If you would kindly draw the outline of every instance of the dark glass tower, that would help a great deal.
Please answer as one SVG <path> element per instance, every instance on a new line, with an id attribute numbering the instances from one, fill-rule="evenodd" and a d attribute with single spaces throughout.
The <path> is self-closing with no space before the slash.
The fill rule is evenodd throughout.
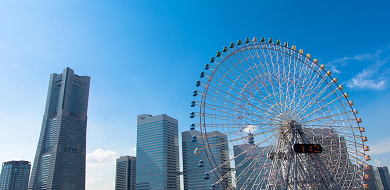
<path id="1" fill-rule="evenodd" d="M 222 176 L 217 176 L 213 173 L 209 173 L 209 179 L 207 180 L 204 179 L 205 173 L 213 170 L 203 149 L 198 155 L 193 154 L 196 148 L 203 148 L 203 143 L 201 137 L 201 133 L 195 130 L 191 130 L 182 132 L 183 175 L 184 186 L 184 190 L 205 190 L 210 189 L 211 185 L 217 181 Z M 209 152 L 211 152 L 216 165 L 220 166 L 219 170 L 223 176 L 226 176 L 225 182 L 231 183 L 230 165 L 228 145 L 227 143 L 228 139 L 227 135 L 224 134 L 217 131 L 207 132 L 207 139 L 210 147 Z M 215 186 L 215 190 L 221 190 L 225 188 L 220 184 Z M 193 136 L 197 137 L 197 141 L 193 142 Z"/>
<path id="2" fill-rule="evenodd" d="M 29 161 L 10 161 L 2 163 L 2 167 L 0 177 L 0 190 L 25 190 L 27 189 L 29 177 L 30 173 L 31 165 Z"/>
<path id="3" fill-rule="evenodd" d="M 165 114 L 155 116 L 144 114 L 137 117 L 137 148 L 136 179 L 136 190 L 176 190 L 180 189 L 179 156 L 178 133 L 178 121 L 175 119 L 170 117 Z"/>
<path id="4" fill-rule="evenodd" d="M 375 167 L 373 168 L 373 172 L 375 176 L 376 185 L 378 189 L 385 190 L 390 190 L 390 176 L 389 171 L 387 166 L 384 166 L 380 167 Z"/>
<path id="5" fill-rule="evenodd" d="M 136 180 L 136 157 L 130 156 L 122 156 L 116 160 L 116 173 L 115 190 L 135 190 Z"/>
<path id="6" fill-rule="evenodd" d="M 86 152 L 86 140 L 87 112 L 90 80 L 90 76 L 81 76 L 75 75 L 73 69 L 65 68 L 62 74 L 51 74 L 50 79 L 45 111 L 43 118 L 42 126 L 39 140 L 28 189 L 68 189 L 77 190 L 85 189 L 85 174 Z"/>

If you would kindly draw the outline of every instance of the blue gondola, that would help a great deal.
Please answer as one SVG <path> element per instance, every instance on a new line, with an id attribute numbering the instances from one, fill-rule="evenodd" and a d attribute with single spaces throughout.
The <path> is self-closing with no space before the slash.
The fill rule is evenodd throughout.
<path id="1" fill-rule="evenodd" d="M 195 113 L 193 112 L 190 113 L 190 118 L 194 118 L 195 117 Z"/>
<path id="2" fill-rule="evenodd" d="M 203 78 L 205 75 L 205 73 L 203 72 L 200 73 L 200 78 Z"/>
<path id="3" fill-rule="evenodd" d="M 190 130 L 194 130 L 195 128 L 195 124 L 193 122 L 190 126 Z"/>
<path id="4" fill-rule="evenodd" d="M 201 83 L 198 79 L 198 81 L 196 81 L 196 87 L 198 87 L 202 84 Z"/>
<path id="5" fill-rule="evenodd" d="M 240 40 L 238 40 L 237 44 L 239 47 L 242 43 L 242 41 Z"/>
<path id="6" fill-rule="evenodd" d="M 210 65 L 208 64 L 205 65 L 205 70 L 208 70 L 210 67 Z"/>
<path id="7" fill-rule="evenodd" d="M 225 45 L 223 48 L 223 52 L 227 52 L 228 49 Z"/>
<path id="8" fill-rule="evenodd" d="M 199 167 L 203 167 L 204 165 L 204 163 L 201 159 L 199 162 Z"/>
<path id="9" fill-rule="evenodd" d="M 196 142 L 197 140 L 196 136 L 192 136 L 191 141 L 192 142 Z"/>
<path id="10" fill-rule="evenodd" d="M 220 57 L 221 56 L 221 52 L 219 51 L 217 51 L 216 56 L 216 57 Z"/>
<path id="11" fill-rule="evenodd" d="M 210 190 L 215 190 L 216 188 L 216 186 L 214 184 L 210 186 Z"/>
<path id="12" fill-rule="evenodd" d="M 191 107 L 195 107 L 196 103 L 197 102 L 193 101 L 191 103 Z"/>
<path id="13" fill-rule="evenodd" d="M 205 173 L 204 175 L 204 179 L 209 179 L 210 177 L 209 173 Z"/>
<path id="14" fill-rule="evenodd" d="M 193 94 L 194 97 L 198 95 L 198 91 L 196 89 L 195 91 L 194 89 Z"/>
<path id="15" fill-rule="evenodd" d="M 210 63 L 214 63 L 215 59 L 216 58 L 212 57 L 211 56 Z"/>

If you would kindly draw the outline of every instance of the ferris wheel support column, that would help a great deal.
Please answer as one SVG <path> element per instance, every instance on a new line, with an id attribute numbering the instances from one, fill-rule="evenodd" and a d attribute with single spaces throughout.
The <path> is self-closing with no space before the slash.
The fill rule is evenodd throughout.
<path id="1" fill-rule="evenodd" d="M 337 184 L 333 176 L 326 167 L 324 163 L 322 162 L 321 158 L 317 155 L 315 155 L 315 156 L 317 160 L 320 164 L 323 169 L 329 177 L 330 180 L 332 184 L 332 188 L 333 190 L 333 186 L 334 184 L 337 190 L 341 190 L 341 189 Z M 301 137 L 301 138 L 304 143 L 308 143 L 308 144 L 311 142 L 308 142 L 307 138 L 304 133 L 300 131 L 299 134 Z M 313 155 L 310 156 L 313 157 Z"/>
<path id="2" fill-rule="evenodd" d="M 297 165 L 298 155 L 295 151 L 294 156 L 295 154 L 294 159 L 294 190 L 298 190 L 298 169 Z M 298 136 L 298 130 L 302 129 L 300 125 L 293 125 L 294 129 L 293 131 L 294 133 L 294 144 L 296 144 Z"/>
<path id="3" fill-rule="evenodd" d="M 297 158 L 297 153 L 295 153 L 295 157 L 294 170 L 295 170 L 294 173 L 294 190 L 298 190 L 298 173 L 297 166 L 297 162 L 298 156 Z"/>
<path id="4" fill-rule="evenodd" d="M 288 151 L 290 151 L 289 160 L 288 168 L 287 172 L 286 181 L 286 186 L 285 190 L 288 190 L 289 185 L 290 181 L 289 183 L 290 176 L 289 178 L 290 172 L 290 170 L 292 161 L 294 154 L 292 148 Z M 291 148 L 296 142 L 297 136 L 297 132 L 294 130 L 291 142 Z M 296 165 L 295 163 L 294 165 Z"/>

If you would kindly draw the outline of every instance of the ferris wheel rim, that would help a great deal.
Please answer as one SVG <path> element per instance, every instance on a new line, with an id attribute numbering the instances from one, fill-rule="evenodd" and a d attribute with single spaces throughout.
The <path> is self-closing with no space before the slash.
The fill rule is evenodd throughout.
<path id="1" fill-rule="evenodd" d="M 327 82 L 325 77 L 327 77 L 331 79 L 330 75 L 326 75 L 323 78 L 320 74 L 321 70 L 319 72 L 318 72 L 304 61 L 293 55 L 298 53 L 305 57 L 305 58 L 310 60 L 310 62 L 315 64 L 316 66 L 321 67 L 316 61 L 309 58 L 292 48 L 275 44 L 267 43 L 261 44 L 263 43 L 252 43 L 254 44 L 244 45 L 231 52 L 229 50 L 224 54 L 227 54 L 219 63 L 214 69 L 207 80 L 202 97 L 200 103 L 199 119 L 200 123 L 199 127 L 205 152 L 207 156 L 209 162 L 211 166 L 215 165 L 217 170 L 213 170 L 219 181 L 219 177 L 216 172 L 218 172 L 223 179 L 223 176 L 221 172 L 218 167 L 218 165 L 215 160 L 213 154 L 211 150 L 210 143 L 208 142 L 206 122 L 206 118 L 204 115 L 206 112 L 205 104 L 206 104 L 210 83 L 215 73 L 218 69 L 224 62 L 237 53 L 257 48 L 261 49 L 262 45 L 266 45 L 274 47 L 284 48 L 289 51 L 279 51 L 280 52 L 292 57 L 304 64 L 315 72 L 316 75 L 320 76 L 323 81 L 327 84 L 330 84 Z M 358 119 L 356 115 L 353 110 L 352 105 L 347 105 L 349 106 L 348 111 L 352 113 L 354 118 L 350 120 L 348 119 L 350 123 Z M 331 88 L 333 92 L 337 90 L 341 90 L 341 93 L 345 94 L 342 89 L 334 88 L 336 89 Z M 350 125 L 351 130 L 354 136 L 353 125 Z M 357 145 L 355 139 L 355 150 L 357 153 Z M 277 51 L 277 49 L 268 48 L 268 50 Z M 340 106 L 345 110 L 347 108 L 344 106 Z M 339 86 L 336 80 L 335 82 L 336 86 Z M 348 97 L 344 97 L 348 103 Z M 359 123 L 356 123 L 357 127 L 360 127 Z M 362 137 L 362 133 L 356 135 Z M 365 156 L 365 152 L 363 152 L 363 156 Z M 362 144 L 364 147 L 364 140 Z M 291 51 L 292 53 L 286 53 Z M 327 72 L 323 70 L 322 71 Z"/>

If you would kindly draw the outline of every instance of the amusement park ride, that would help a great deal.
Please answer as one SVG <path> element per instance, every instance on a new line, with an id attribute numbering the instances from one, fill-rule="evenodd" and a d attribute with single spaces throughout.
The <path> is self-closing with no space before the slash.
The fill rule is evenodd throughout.
<path id="1" fill-rule="evenodd" d="M 353 104 L 343 86 L 338 84 L 338 79 L 332 77 L 331 71 L 326 71 L 324 65 L 320 65 L 318 59 L 313 59 L 309 53 L 305 55 L 302 49 L 298 50 L 294 44 L 291 48 L 287 42 L 283 44 L 278 39 L 275 44 L 271 38 L 267 41 L 262 37 L 259 41 L 256 37 L 251 41 L 247 39 L 233 43 L 219 51 L 205 66 L 205 71 L 200 73 L 200 80 L 196 82 L 197 89 L 192 93 L 196 100 L 191 102 L 191 107 L 196 107 L 200 109 L 191 113 L 189 117 L 197 120 L 190 127 L 191 131 L 196 129 L 201 132 L 201 136 L 193 136 L 192 142 L 201 141 L 203 146 L 195 149 L 194 154 L 205 154 L 208 160 L 199 160 L 199 167 L 212 168 L 201 177 L 210 182 L 210 189 L 360 189 L 369 189 L 364 180 L 369 180 L 370 176 L 365 174 L 365 170 L 371 170 L 370 166 L 365 163 L 371 159 L 365 152 L 369 151 L 369 147 L 364 144 L 367 138 L 361 134 L 366 130 L 359 124 L 363 121 L 357 117 L 358 111 L 352 108 Z M 211 131 L 218 131 L 228 136 L 228 141 L 224 142 L 229 147 L 227 151 L 228 160 L 222 163 L 216 161 L 211 148 L 219 145 L 209 143 L 207 133 Z M 229 172 L 224 172 L 219 168 L 229 166 Z M 210 180 L 210 175 L 215 175 L 217 180 Z M 237 149 L 245 150 L 238 153 Z"/>

